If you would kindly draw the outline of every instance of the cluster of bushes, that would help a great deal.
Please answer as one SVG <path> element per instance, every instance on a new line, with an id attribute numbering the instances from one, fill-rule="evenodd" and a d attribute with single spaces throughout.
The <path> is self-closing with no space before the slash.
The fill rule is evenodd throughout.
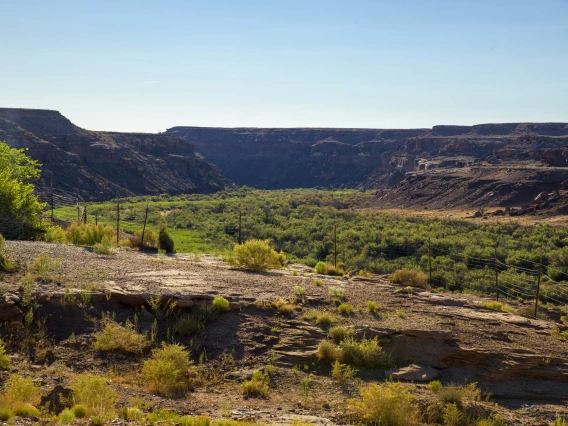
<path id="1" fill-rule="evenodd" d="M 385 352 L 379 344 L 377 338 L 369 339 L 355 340 L 350 334 L 346 332 L 337 344 L 333 339 L 340 337 L 340 333 L 337 329 L 332 332 L 332 340 L 326 338 L 319 343 L 317 354 L 319 359 L 331 363 L 338 361 L 351 365 L 369 368 L 387 368 L 392 365 L 392 358 L 389 353 Z"/>
<path id="2" fill-rule="evenodd" d="M 292 260 L 314 267 L 320 262 L 318 269 L 324 273 L 341 274 L 328 266 L 333 264 L 334 251 L 333 228 L 337 228 L 338 267 L 349 272 L 362 270 L 368 273 L 391 274 L 400 269 L 427 272 L 429 267 L 428 252 L 432 253 L 432 285 L 449 289 L 491 293 L 494 287 L 494 273 L 490 264 L 478 262 L 477 258 L 493 258 L 495 242 L 499 241 L 497 256 L 502 263 L 523 268 L 535 268 L 534 262 L 544 261 L 546 274 L 554 280 L 568 280 L 568 228 L 547 225 L 525 226 L 515 223 L 474 224 L 460 220 L 398 217 L 365 209 L 355 210 L 354 207 L 364 207 L 374 197 L 371 192 L 302 190 L 263 191 L 244 188 L 234 192 L 224 192 L 212 195 L 190 195 L 179 197 L 143 197 L 124 200 L 121 205 L 128 210 L 130 220 L 142 225 L 147 204 L 150 209 L 148 224 L 155 228 L 163 222 L 178 232 L 190 232 L 192 239 L 200 238 L 205 243 L 197 248 L 225 252 L 231 251 L 238 237 L 239 214 L 243 215 L 240 235 L 243 240 L 271 240 L 275 252 L 284 252 Z M 115 204 L 107 203 L 90 205 L 90 211 L 109 221 L 114 219 Z"/>

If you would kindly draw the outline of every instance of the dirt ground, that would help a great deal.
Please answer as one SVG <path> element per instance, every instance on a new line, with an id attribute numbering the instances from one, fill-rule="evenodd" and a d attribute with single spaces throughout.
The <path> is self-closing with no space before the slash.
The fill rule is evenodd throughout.
<path id="1" fill-rule="evenodd" d="M 163 256 L 121 248 L 112 256 L 95 255 L 88 248 L 35 242 L 8 242 L 7 247 L 21 267 L 19 272 L 0 275 L 0 296 L 22 296 L 21 281 L 26 264 L 31 265 L 42 252 L 57 261 L 47 277 L 35 279 L 34 296 L 38 303 L 36 318 L 44 322 L 46 350 L 15 354 L 14 360 L 17 370 L 30 372 L 46 393 L 58 385 L 66 386 L 75 374 L 86 371 L 106 376 L 121 395 L 120 405 L 127 405 L 136 397 L 144 400 L 144 410 L 173 409 L 181 414 L 206 415 L 216 418 L 250 419 L 273 424 L 289 424 L 296 421 L 330 425 L 352 423 L 346 399 L 358 397 L 358 389 L 366 383 L 382 381 L 389 377 L 405 382 L 419 397 L 420 405 L 436 399 L 428 388 L 428 381 L 408 373 L 407 367 L 423 368 L 447 385 L 477 382 L 482 390 L 491 394 L 487 409 L 501 414 L 511 425 L 548 425 L 558 413 L 568 415 L 568 341 L 559 336 L 567 328 L 551 314 L 551 321 L 536 320 L 489 309 L 479 305 L 485 299 L 469 295 L 443 294 L 393 285 L 381 276 L 336 279 L 317 275 L 307 266 L 294 264 L 266 273 L 251 273 L 232 268 L 215 256 L 176 255 Z M 148 300 L 158 296 L 164 302 L 175 302 L 176 313 L 189 312 L 200 303 L 208 302 L 218 294 L 230 300 L 231 310 L 209 323 L 199 335 L 173 339 L 189 346 L 196 363 L 201 359 L 202 380 L 183 398 L 166 398 L 149 394 L 137 376 L 145 356 L 97 353 L 90 348 L 102 312 L 113 313 L 118 322 L 138 316 L 141 330 L 149 330 L 154 320 L 161 320 L 160 339 L 172 339 L 168 321 L 149 308 Z M 330 367 L 319 361 L 316 354 L 319 342 L 327 336 L 327 329 L 304 317 L 312 311 L 325 311 L 336 315 L 339 324 L 351 327 L 356 337 L 377 337 L 384 350 L 392 354 L 395 364 L 388 372 L 361 368 L 355 379 L 342 384 L 330 378 Z M 241 384 L 255 369 L 270 369 L 270 390 L 267 398 L 247 398 L 242 394 Z M 0 330 L 14 354 L 19 329 L 18 323 L 10 322 Z M 287 317 L 279 313 L 273 303 L 281 299 L 294 303 L 296 311 Z M 340 315 L 332 295 L 342 293 L 344 302 L 353 306 L 353 313 Z M 82 306 L 77 302 L 88 289 L 90 302 Z M 379 309 L 372 314 L 366 308 L 368 301 L 375 301 Z M 301 380 L 308 378 L 310 390 L 301 392 Z M 75 295 L 75 303 L 62 303 L 68 295 Z M 8 374 L 0 372 L 0 384 Z"/>

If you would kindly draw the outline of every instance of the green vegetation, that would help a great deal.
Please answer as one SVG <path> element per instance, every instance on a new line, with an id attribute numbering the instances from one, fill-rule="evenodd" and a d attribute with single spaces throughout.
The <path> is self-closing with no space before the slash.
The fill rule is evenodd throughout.
<path id="1" fill-rule="evenodd" d="M 243 394 L 248 396 L 265 397 L 268 395 L 269 386 L 268 385 L 269 377 L 260 370 L 256 370 L 252 375 L 251 379 L 243 382 L 242 386 L 242 390 Z"/>
<path id="2" fill-rule="evenodd" d="M 9 355 L 7 355 L 6 349 L 3 341 L 0 338 L 0 369 L 8 369 L 11 365 L 11 359 Z"/>
<path id="3" fill-rule="evenodd" d="M 376 384 L 370 384 L 360 390 L 361 400 L 349 400 L 348 403 L 362 424 L 378 426 L 406 426 L 419 424 L 418 407 L 415 403 L 416 397 L 409 392 L 401 383 L 395 383 L 391 382 L 378 385 Z"/>
<path id="4" fill-rule="evenodd" d="M 367 310 L 372 313 L 376 312 L 377 308 L 377 306 L 375 302 L 371 301 L 367 301 Z"/>
<path id="5" fill-rule="evenodd" d="M 272 268 L 281 268 L 285 259 L 283 254 L 278 254 L 275 250 L 271 248 L 268 240 L 257 240 L 253 239 L 241 244 L 236 245 L 233 250 L 233 254 L 227 258 L 227 259 L 232 265 L 256 272 L 262 272 Z"/>
<path id="6" fill-rule="evenodd" d="M 15 262 L 12 260 L 7 252 L 5 245 L 5 240 L 1 233 L 0 236 L 0 271 L 10 271 L 14 269 L 15 267 Z"/>
<path id="7" fill-rule="evenodd" d="M 153 350 L 151 358 L 145 361 L 142 370 L 142 376 L 146 385 L 150 391 L 159 395 L 168 396 L 177 396 L 184 392 L 189 386 L 189 370 L 192 363 L 190 359 L 190 352 L 182 346 L 178 344 L 164 344 L 161 348 Z"/>
<path id="8" fill-rule="evenodd" d="M 510 313 L 515 313 L 515 309 L 510 306 L 499 302 L 491 301 L 485 301 L 481 303 L 481 305 L 490 309 L 499 310 L 503 312 Z"/>
<path id="9" fill-rule="evenodd" d="M 219 312 L 221 313 L 226 312 L 229 310 L 229 301 L 222 296 L 215 296 L 212 302 L 213 307 Z"/>
<path id="10" fill-rule="evenodd" d="M 40 164 L 25 154 L 26 149 L 14 149 L 4 142 L 0 142 L 0 219 L 0 233 L 10 238 L 34 236 L 42 232 L 43 228 L 38 215 L 44 210 L 44 205 L 40 203 L 34 192 L 34 185 L 30 182 L 40 177 Z"/>
<path id="11" fill-rule="evenodd" d="M 85 406 L 90 416 L 97 416 L 106 417 L 114 414 L 115 407 L 119 397 L 118 393 L 110 387 L 106 380 L 102 377 L 89 374 L 81 374 L 75 380 L 71 386 L 72 394 L 72 399 L 74 403 Z"/>
<path id="12" fill-rule="evenodd" d="M 165 225 L 162 223 L 160 226 L 158 238 L 158 249 L 165 251 L 165 253 L 173 253 L 175 245 L 173 240 L 169 234 Z"/>
<path id="13" fill-rule="evenodd" d="M 353 306 L 350 304 L 349 304 L 343 303 L 345 304 L 340 304 L 338 307 L 338 311 L 342 314 L 349 314 L 353 312 Z"/>
<path id="14" fill-rule="evenodd" d="M 357 371 L 352 367 L 348 365 L 342 364 L 339 360 L 335 360 L 335 361 L 332 365 L 331 377 L 336 380 L 340 382 L 345 382 L 351 379 L 356 375 Z"/>
<path id="15" fill-rule="evenodd" d="M 504 264 L 521 268 L 535 269 L 535 262 L 544 262 L 546 276 L 558 281 L 568 281 L 568 228 L 548 225 L 524 226 L 514 222 L 504 223 L 474 224 L 463 220 L 401 217 L 356 207 L 366 207 L 374 195 L 370 192 L 302 190 L 265 191 L 243 188 L 233 192 L 222 192 L 212 195 L 187 195 L 176 197 L 140 197 L 121 200 L 121 217 L 128 221 L 120 228 L 132 233 L 141 232 L 146 205 L 150 205 L 147 230 L 157 232 L 161 223 L 165 222 L 178 252 L 230 254 L 237 240 L 239 212 L 243 212 L 241 237 L 245 240 L 270 240 L 275 251 L 285 253 L 289 259 L 313 267 L 322 262 L 317 268 L 325 273 L 327 266 L 333 264 L 333 226 L 337 227 L 338 267 L 347 271 L 364 271 L 363 274 L 392 274 L 401 269 L 428 273 L 428 240 L 431 241 L 432 263 L 432 285 L 454 291 L 465 291 L 491 294 L 494 290 L 495 275 L 489 263 L 481 263 L 476 259 L 493 259 L 495 242 L 498 242 L 497 259 Z M 116 203 L 108 202 L 88 205 L 89 213 L 98 215 L 100 223 L 113 226 L 116 220 Z M 532 294 L 531 283 L 535 280 L 527 274 L 506 270 L 500 272 L 500 279 L 513 280 L 523 293 Z M 72 219 L 77 215 L 72 206 L 55 210 L 56 217 Z M 541 286 L 542 300 L 554 295 L 545 278 Z M 403 285 L 424 285 L 426 276 L 418 274 L 415 280 L 403 280 Z"/>
<path id="16" fill-rule="evenodd" d="M 123 326 L 111 320 L 107 320 L 102 331 L 92 334 L 95 340 L 92 346 L 95 351 L 99 351 L 106 352 L 111 351 L 133 353 L 140 353 L 150 345 L 150 343 L 146 336 L 137 332 L 129 321 Z"/>
<path id="17" fill-rule="evenodd" d="M 426 276 L 423 272 L 409 269 L 401 269 L 394 272 L 389 278 L 390 281 L 397 284 L 407 285 L 413 287 L 427 288 L 427 280 Z"/>
<path id="18" fill-rule="evenodd" d="M 353 330 L 352 328 L 348 328 L 344 326 L 336 326 L 329 329 L 328 336 L 337 343 L 338 343 L 345 339 L 353 334 Z"/>

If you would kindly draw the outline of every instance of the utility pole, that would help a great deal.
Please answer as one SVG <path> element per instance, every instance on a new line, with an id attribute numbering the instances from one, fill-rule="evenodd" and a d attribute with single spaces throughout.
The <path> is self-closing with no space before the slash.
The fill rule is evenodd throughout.
<path id="1" fill-rule="evenodd" d="M 431 239 L 429 236 L 428 243 L 428 247 L 429 265 L 429 284 L 431 288 L 432 286 L 432 260 L 431 243 Z"/>
<path id="2" fill-rule="evenodd" d="M 116 242 L 118 246 L 119 240 L 119 232 L 120 214 L 120 204 L 121 203 L 117 202 L 117 215 L 116 232 L 117 236 L 116 237 Z"/>
<path id="3" fill-rule="evenodd" d="M 97 227 L 98 223 L 98 214 L 95 214 L 95 224 Z"/>
<path id="4" fill-rule="evenodd" d="M 242 244 L 241 234 L 242 224 L 242 211 L 239 211 L 239 220 L 238 237 L 238 243 L 239 245 Z"/>
<path id="5" fill-rule="evenodd" d="M 495 243 L 494 250 L 494 260 L 495 278 L 495 282 L 496 300 L 499 301 L 500 292 L 499 287 L 499 282 L 498 278 L 499 274 L 497 262 L 498 262 L 497 255 L 497 243 Z"/>
<path id="6" fill-rule="evenodd" d="M 51 221 L 53 224 L 54 220 L 54 198 L 53 183 L 51 183 Z"/>
<path id="7" fill-rule="evenodd" d="M 337 266 L 337 238 L 336 225 L 334 225 L 334 267 L 336 270 Z"/>
<path id="8" fill-rule="evenodd" d="M 144 245 L 144 237 L 147 220 L 149 208 L 148 205 L 146 208 L 143 229 L 141 237 L 141 249 L 143 249 Z"/>
<path id="9" fill-rule="evenodd" d="M 538 306 L 540 290 L 540 286 L 542 273 L 542 263 L 543 259 L 542 250 L 541 248 L 541 261 L 539 267 L 537 283 L 537 289 L 535 303 L 534 316 L 535 320 L 537 318 Z"/>

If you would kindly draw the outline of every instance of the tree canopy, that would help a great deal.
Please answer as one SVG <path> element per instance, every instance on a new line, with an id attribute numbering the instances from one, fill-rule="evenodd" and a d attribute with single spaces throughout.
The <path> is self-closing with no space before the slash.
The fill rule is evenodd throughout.
<path id="1" fill-rule="evenodd" d="M 26 149 L 18 149 L 12 148 L 5 142 L 0 142 L 0 233 L 10 238 L 29 236 L 41 229 L 41 223 L 38 216 L 44 209 L 44 205 L 40 203 L 35 192 L 35 187 L 32 182 L 35 179 L 39 178 L 41 171 L 39 163 L 25 154 Z"/>

